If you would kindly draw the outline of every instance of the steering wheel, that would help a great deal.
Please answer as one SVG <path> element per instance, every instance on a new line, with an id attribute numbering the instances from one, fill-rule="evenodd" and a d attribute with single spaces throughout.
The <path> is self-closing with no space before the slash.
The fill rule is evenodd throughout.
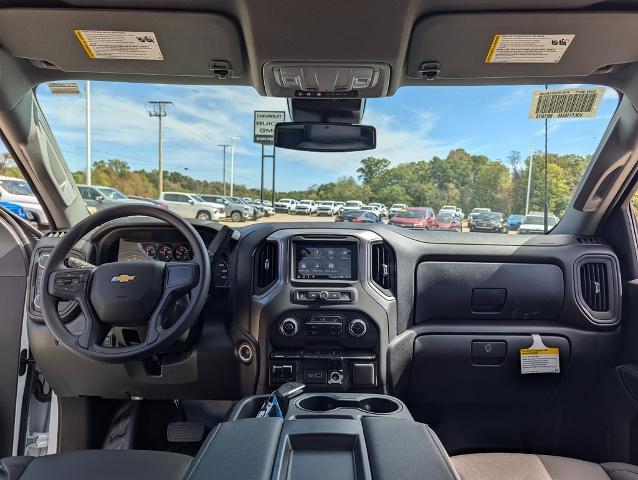
<path id="1" fill-rule="evenodd" d="M 159 352 L 176 342 L 193 324 L 198 317 L 207 299 L 211 278 L 210 263 L 207 249 L 200 235 L 187 221 L 170 211 L 151 206 L 133 204 L 112 207 L 97 212 L 78 223 L 63 236 L 50 255 L 42 275 L 42 310 L 45 323 L 58 341 L 83 357 L 100 362 L 117 363 L 142 359 Z M 106 222 L 130 216 L 147 216 L 163 220 L 181 233 L 193 249 L 193 260 L 189 262 L 166 263 L 158 261 L 116 262 L 82 268 L 68 268 L 64 262 L 73 246 L 88 233 Z M 112 327 L 141 327 L 148 326 L 146 335 L 139 344 L 119 347 L 109 347 L 102 344 Z M 83 333 L 75 334 L 68 330 L 58 314 L 57 303 L 62 300 L 76 300 L 85 318 L 85 327 Z M 189 292 L 190 299 L 179 316 L 168 324 L 167 321 L 178 300 Z"/>

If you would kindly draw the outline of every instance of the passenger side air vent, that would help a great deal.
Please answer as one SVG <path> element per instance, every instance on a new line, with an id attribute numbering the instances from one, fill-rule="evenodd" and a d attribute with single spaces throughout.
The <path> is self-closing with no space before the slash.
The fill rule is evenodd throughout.
<path id="1" fill-rule="evenodd" d="M 583 299 L 590 309 L 596 312 L 609 312 L 609 290 L 607 266 L 605 263 L 585 263 L 580 266 L 581 288 Z"/>
<path id="2" fill-rule="evenodd" d="M 614 323 L 618 320 L 620 308 L 620 283 L 616 259 L 607 255 L 587 255 L 576 261 L 574 273 L 577 281 L 576 295 L 581 308 L 593 323 L 607 324 Z"/>
<path id="3" fill-rule="evenodd" d="M 384 243 L 375 243 L 372 245 L 371 264 L 371 277 L 373 282 L 382 289 L 389 293 L 393 293 L 395 288 L 395 263 L 393 253 L 389 246 Z"/>
<path id="4" fill-rule="evenodd" d="M 578 236 L 577 239 L 578 243 L 582 244 L 593 245 L 606 245 L 607 243 L 605 240 L 599 237 L 592 237 Z"/>
<path id="5" fill-rule="evenodd" d="M 265 242 L 256 250 L 254 267 L 255 273 L 254 277 L 255 281 L 255 293 L 262 293 L 275 283 L 278 277 L 278 245 L 274 242 Z"/>

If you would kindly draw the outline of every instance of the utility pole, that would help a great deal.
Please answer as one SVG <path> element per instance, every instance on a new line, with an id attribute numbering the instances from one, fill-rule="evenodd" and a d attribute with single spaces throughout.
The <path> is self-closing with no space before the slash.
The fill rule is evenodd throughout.
<path id="1" fill-rule="evenodd" d="M 91 85 L 90 80 L 86 80 L 86 165 L 85 182 L 87 185 L 91 185 L 91 172 L 92 168 L 91 149 Z"/>
<path id="2" fill-rule="evenodd" d="M 534 154 L 535 145 L 533 143 L 530 147 L 530 157 L 528 171 L 527 193 L 526 198 L 525 214 L 526 216 L 529 212 L 530 195 L 531 189 L 532 169 Z"/>
<path id="3" fill-rule="evenodd" d="M 174 104 L 170 101 L 149 101 L 147 104 L 147 110 L 150 117 L 157 117 L 159 122 L 158 139 L 158 153 L 159 165 L 158 180 L 159 195 L 161 195 L 163 191 L 163 139 L 162 118 L 167 116 L 166 106 Z"/>
<path id="4" fill-rule="evenodd" d="M 223 173 L 223 194 L 225 197 L 227 193 L 226 190 L 226 149 L 231 146 L 227 144 L 219 144 L 218 146 L 222 148 L 223 154 L 223 169 L 222 167 Z"/>
<path id="5" fill-rule="evenodd" d="M 230 196 L 232 197 L 234 194 L 234 142 L 240 140 L 240 139 L 241 138 L 232 136 L 230 137 L 229 138 L 230 142 L 231 156 L 231 160 L 230 183 Z"/>

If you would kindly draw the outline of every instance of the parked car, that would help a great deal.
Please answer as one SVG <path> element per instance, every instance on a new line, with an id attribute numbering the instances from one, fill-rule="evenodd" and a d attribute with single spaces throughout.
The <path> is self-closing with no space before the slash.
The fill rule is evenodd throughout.
<path id="1" fill-rule="evenodd" d="M 470 213 L 468 216 L 468 226 L 471 228 L 474 223 L 475 219 L 476 218 L 481 214 L 491 212 L 491 208 L 484 208 L 478 207 L 480 208 L 474 208 Z"/>
<path id="2" fill-rule="evenodd" d="M 335 201 L 323 201 L 318 204 L 317 209 L 317 215 L 319 216 L 324 215 L 333 216 L 339 213 L 339 208 Z"/>
<path id="3" fill-rule="evenodd" d="M 499 212 L 483 212 L 474 217 L 473 223 L 469 225 L 470 232 L 480 232 L 503 233 L 508 233 L 508 226 L 506 221 L 504 218 L 503 213 Z"/>
<path id="4" fill-rule="evenodd" d="M 381 214 L 380 209 L 377 205 L 373 204 L 368 204 L 370 205 L 365 205 L 361 207 L 361 210 L 366 211 L 370 211 L 381 217 Z"/>
<path id="5" fill-rule="evenodd" d="M 407 210 L 408 207 L 407 204 L 401 203 L 397 203 L 392 205 L 389 211 L 389 217 L 391 218 L 398 213 L 402 211 Z"/>
<path id="6" fill-rule="evenodd" d="M 145 197 L 141 196 L 131 195 L 128 196 L 129 199 L 140 200 L 153 204 L 153 205 L 163 209 L 168 209 L 168 205 L 158 200 Z"/>
<path id="7" fill-rule="evenodd" d="M 275 210 L 270 201 L 263 200 L 263 201 L 259 199 L 254 199 L 253 203 L 251 204 L 256 205 L 262 207 L 265 211 L 266 216 L 271 216 L 275 214 Z"/>
<path id="8" fill-rule="evenodd" d="M 24 220 L 28 220 L 29 217 L 25 209 L 21 206 L 17 204 L 9 202 L 0 201 L 0 206 L 5 208 L 7 210 L 16 215 Z"/>
<path id="9" fill-rule="evenodd" d="M 274 209 L 276 213 L 293 213 L 297 203 L 297 200 L 284 198 L 275 203 Z"/>
<path id="10" fill-rule="evenodd" d="M 253 204 L 251 198 L 249 202 L 243 198 L 237 197 L 230 197 L 229 195 L 228 200 L 239 205 L 246 206 L 250 208 L 251 212 L 248 217 L 249 219 L 256 220 L 265 216 L 265 211 L 263 208 Z"/>
<path id="11" fill-rule="evenodd" d="M 339 214 L 343 212 L 345 207 L 345 202 L 337 201 L 335 203 L 337 207 L 338 211 L 337 213 Z"/>
<path id="12" fill-rule="evenodd" d="M 160 196 L 159 200 L 167 204 L 170 210 L 186 218 L 196 218 L 203 221 L 218 220 L 225 218 L 225 208 L 224 204 L 206 202 L 196 194 L 181 192 L 163 192 Z"/>
<path id="13" fill-rule="evenodd" d="M 518 230 L 519 234 L 544 234 L 544 212 L 531 212 L 524 217 Z M 558 218 L 552 214 L 548 214 L 548 229 L 553 228 L 558 222 Z"/>
<path id="14" fill-rule="evenodd" d="M 440 230 L 448 230 L 461 231 L 462 227 L 461 221 L 456 212 L 457 211 L 445 210 L 444 211 L 440 211 L 437 217 L 436 228 Z"/>
<path id="15" fill-rule="evenodd" d="M 389 224 L 399 226 L 404 228 L 419 229 L 428 229 L 435 228 L 437 219 L 432 207 L 411 207 L 394 215 L 389 222 Z"/>
<path id="16" fill-rule="evenodd" d="M 28 219 L 36 223 L 40 226 L 44 227 L 48 226 L 48 219 L 38 200 L 35 196 L 29 185 L 24 179 L 11 177 L 0 177 L 0 200 L 18 205 L 22 207 L 28 215 Z"/>
<path id="17" fill-rule="evenodd" d="M 388 210 L 386 206 L 384 204 L 380 203 L 373 202 L 368 205 L 376 206 L 378 209 L 379 216 L 383 218 L 388 216 Z"/>
<path id="18" fill-rule="evenodd" d="M 153 204 L 145 199 L 138 199 L 130 198 L 115 188 L 96 185 L 87 185 L 79 184 L 78 186 L 81 196 L 90 212 L 93 212 L 117 205 L 126 204 Z"/>
<path id="19" fill-rule="evenodd" d="M 522 221 L 525 217 L 525 215 L 519 214 L 512 214 L 507 218 L 508 226 L 509 230 L 515 231 L 519 229 L 520 226 Z"/>
<path id="20" fill-rule="evenodd" d="M 225 217 L 229 218 L 234 222 L 244 221 L 253 217 L 254 213 L 252 207 L 242 202 L 241 203 L 237 202 L 226 196 L 209 194 L 200 194 L 200 196 L 204 201 L 223 205 Z"/>
<path id="21" fill-rule="evenodd" d="M 363 202 L 356 200 L 350 200 L 345 203 L 343 211 L 354 210 L 360 210 L 363 205 Z"/>
<path id="22" fill-rule="evenodd" d="M 317 213 L 317 204 L 312 200 L 302 200 L 296 204 L 294 211 L 295 214 L 300 214 L 311 215 Z"/>
<path id="23" fill-rule="evenodd" d="M 335 217 L 335 222 L 356 223 L 380 223 L 381 219 L 378 215 L 371 211 L 359 210 L 348 210 L 340 214 Z"/>

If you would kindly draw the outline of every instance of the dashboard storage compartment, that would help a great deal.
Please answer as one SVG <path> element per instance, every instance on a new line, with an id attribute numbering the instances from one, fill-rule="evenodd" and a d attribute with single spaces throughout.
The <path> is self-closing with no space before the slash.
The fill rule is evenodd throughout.
<path id="1" fill-rule="evenodd" d="M 459 334 L 427 334 L 416 337 L 414 344 L 414 355 L 406 401 L 410 404 L 466 404 L 470 402 L 475 404 L 492 405 L 504 404 L 529 405 L 551 400 L 564 380 L 570 360 L 570 343 L 565 337 L 554 335 L 540 335 L 546 347 L 559 347 L 560 373 L 521 374 L 520 350 L 531 347 L 533 340 L 531 334 L 485 335 Z"/>
<path id="2" fill-rule="evenodd" d="M 462 320 L 475 319 L 496 320 L 552 320 L 559 317 L 564 299 L 564 279 L 562 270 L 557 265 L 545 264 L 458 262 L 426 261 L 419 264 L 417 268 L 416 285 L 416 304 L 415 323 L 433 320 Z"/>

